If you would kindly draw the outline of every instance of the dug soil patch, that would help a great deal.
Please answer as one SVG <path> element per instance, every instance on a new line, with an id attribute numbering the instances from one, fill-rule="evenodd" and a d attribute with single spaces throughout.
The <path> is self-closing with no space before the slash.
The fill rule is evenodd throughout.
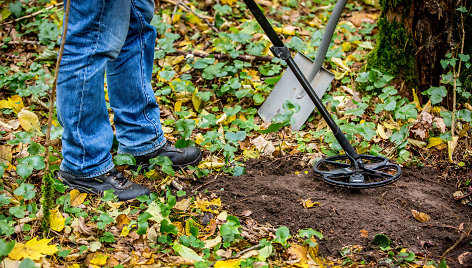
<path id="1" fill-rule="evenodd" d="M 415 168 L 404 168 L 402 177 L 394 184 L 376 189 L 352 190 L 327 185 L 314 175 L 311 167 L 296 157 L 286 157 L 275 160 L 259 160 L 246 163 L 247 171 L 245 175 L 237 177 L 210 177 L 201 182 L 203 187 L 199 191 L 205 189 L 221 198 L 226 208 L 233 214 L 242 218 L 249 217 L 264 225 L 270 224 L 274 227 L 287 226 L 293 234 L 299 229 L 310 228 L 323 232 L 324 239 L 319 242 L 321 256 L 339 256 L 339 250 L 348 245 L 360 245 L 367 250 L 372 248 L 373 237 L 377 234 L 384 234 L 392 240 L 393 246 L 405 247 L 412 251 L 437 260 L 439 256 L 459 239 L 462 227 L 471 224 L 472 208 L 454 200 L 453 195 L 458 176 L 472 176 L 472 170 L 464 169 L 457 171 L 429 167 Z M 451 267 L 458 265 L 457 256 L 467 251 L 472 251 L 470 236 L 449 255 L 448 261 Z M 423 223 L 414 218 L 412 209 L 429 215 L 432 219 Z M 308 199 L 319 204 L 309 208 L 303 207 L 303 201 Z"/>

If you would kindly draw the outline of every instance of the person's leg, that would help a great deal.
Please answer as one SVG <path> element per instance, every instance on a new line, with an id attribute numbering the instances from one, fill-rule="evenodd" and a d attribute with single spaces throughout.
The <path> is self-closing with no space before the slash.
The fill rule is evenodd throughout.
<path id="1" fill-rule="evenodd" d="M 107 62 L 117 57 L 126 39 L 129 23 L 131 5 L 129 0 L 72 0 L 69 18 L 69 26 L 58 78 L 57 93 L 57 106 L 58 118 L 64 129 L 62 141 L 63 145 L 62 151 L 63 155 L 61 170 L 78 177 L 85 178 L 95 177 L 104 174 L 114 168 L 110 153 L 113 137 L 104 96 L 104 75 Z"/>
<path id="2" fill-rule="evenodd" d="M 131 0 L 131 11 L 129 31 L 124 45 L 117 59 L 107 63 L 107 83 L 110 105 L 114 112 L 114 121 L 116 129 L 116 136 L 119 143 L 119 153 L 134 155 L 138 164 L 147 168 L 149 159 L 159 156 L 167 156 L 173 163 L 173 168 L 179 168 L 191 165 L 196 165 L 201 159 L 202 153 L 197 147 L 190 147 L 178 149 L 165 140 L 160 121 L 160 111 L 151 86 L 151 82 L 156 34 L 155 28 L 150 25 L 154 12 L 154 0 Z M 137 165 L 129 168 L 136 169 Z"/>
<path id="3" fill-rule="evenodd" d="M 166 142 L 160 121 L 160 111 L 151 86 L 151 82 L 156 34 L 155 28 L 150 25 L 154 12 L 154 0 L 131 0 L 131 12 L 129 29 L 125 43 L 118 57 L 107 64 L 107 86 L 110 105 L 114 112 L 114 122 L 116 129 L 116 137 L 119 143 L 119 153 L 129 154 L 137 156 L 155 151 Z"/>

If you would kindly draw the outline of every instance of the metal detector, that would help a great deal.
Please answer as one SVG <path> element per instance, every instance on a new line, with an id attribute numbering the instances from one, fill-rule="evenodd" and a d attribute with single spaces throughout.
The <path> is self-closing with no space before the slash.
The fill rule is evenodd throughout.
<path id="1" fill-rule="evenodd" d="M 334 135 L 346 154 L 337 156 L 329 157 L 320 160 L 314 164 L 314 172 L 322 176 L 325 182 L 342 187 L 362 189 L 383 186 L 391 183 L 398 179 L 401 174 L 401 170 L 400 166 L 390 163 L 388 159 L 382 156 L 359 155 L 351 145 L 339 127 L 331 117 L 314 90 L 292 57 L 289 49 L 285 46 L 272 27 L 263 13 L 254 0 L 244 0 L 247 6 L 258 22 L 272 43 L 273 45 L 270 49 L 275 56 L 285 61 L 315 106 L 327 123 Z M 320 70 L 327 51 L 325 51 L 323 56 L 318 55 L 309 77 L 313 79 Z M 341 12 L 347 0 L 340 0 L 336 6 L 338 7 L 337 12 Z M 331 41 L 332 32 L 328 37 Z M 326 39 L 321 42 L 326 45 Z M 324 39 L 327 37 L 326 28 Z M 320 50 L 322 53 L 327 47 Z M 334 28 L 330 30 L 334 32 Z"/>

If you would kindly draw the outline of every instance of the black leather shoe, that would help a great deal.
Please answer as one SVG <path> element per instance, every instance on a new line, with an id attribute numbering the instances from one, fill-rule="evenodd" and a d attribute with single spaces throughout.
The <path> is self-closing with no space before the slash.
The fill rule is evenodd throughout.
<path id="1" fill-rule="evenodd" d="M 101 196 L 105 190 L 114 190 L 114 193 L 120 201 L 130 200 L 143 195 L 149 195 L 151 191 L 147 187 L 133 182 L 125 178 L 122 173 L 114 168 L 107 173 L 93 178 L 81 178 L 63 171 L 58 171 L 57 178 L 60 180 L 66 185 L 74 189 L 84 192 Z"/>
<path id="2" fill-rule="evenodd" d="M 130 167 L 131 169 L 135 169 L 139 166 L 146 169 L 150 166 L 149 161 L 150 159 L 155 158 L 159 156 L 167 156 L 173 162 L 172 168 L 177 169 L 183 168 L 187 166 L 195 166 L 201 161 L 202 157 L 202 152 L 199 148 L 195 147 L 176 148 L 170 141 L 167 141 L 162 147 L 157 150 L 145 155 L 135 156 L 136 162 L 136 166 Z"/>

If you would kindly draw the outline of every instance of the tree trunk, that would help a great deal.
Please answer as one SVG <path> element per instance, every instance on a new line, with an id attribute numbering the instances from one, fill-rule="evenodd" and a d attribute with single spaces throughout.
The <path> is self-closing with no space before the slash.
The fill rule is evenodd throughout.
<path id="1" fill-rule="evenodd" d="M 378 22 L 379 30 L 376 46 L 368 61 L 368 68 L 375 68 L 393 75 L 400 81 L 405 82 L 407 86 L 402 88 L 401 93 L 405 96 L 411 96 L 411 88 L 417 88 L 418 92 L 422 92 L 432 86 L 439 86 L 444 71 L 441 65 L 440 61 L 446 58 L 447 52 L 456 55 L 461 51 L 462 33 L 461 14 L 466 18 L 463 24 L 467 32 L 465 39 L 470 41 L 466 43 L 466 52 L 471 52 L 472 44 L 470 39 L 472 19 L 469 13 L 462 13 L 456 9 L 464 5 L 470 10 L 472 0 L 460 0 L 380 0 L 382 12 Z"/>

